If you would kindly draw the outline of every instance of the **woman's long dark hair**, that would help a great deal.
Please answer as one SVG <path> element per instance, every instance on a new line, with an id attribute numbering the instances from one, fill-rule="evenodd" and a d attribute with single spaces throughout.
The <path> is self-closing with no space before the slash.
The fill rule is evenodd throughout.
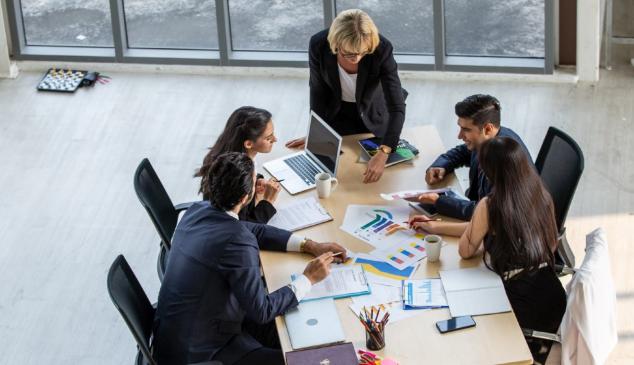
<path id="1" fill-rule="evenodd" d="M 210 196 L 208 180 L 208 173 L 213 163 L 218 156 L 226 152 L 247 152 L 244 146 L 244 142 L 248 140 L 255 141 L 263 134 L 269 121 L 271 120 L 272 116 L 270 112 L 266 110 L 249 106 L 244 106 L 235 110 L 229 118 L 224 129 L 213 146 L 209 148 L 209 152 L 205 156 L 201 167 L 195 172 L 194 177 L 202 177 L 199 192 L 202 193 L 204 200 L 209 200 Z"/>
<path id="2" fill-rule="evenodd" d="M 547 263 L 553 268 L 554 262 L 554 253 L 557 243 L 557 230 L 552 199 L 534 168 L 530 163 L 524 150 L 514 139 L 503 137 L 495 137 L 483 143 L 478 152 L 479 164 L 492 186 L 488 199 L 489 238 L 491 241 L 487 248 L 490 259 L 490 268 L 501 276 L 507 271 L 520 268 L 530 272 L 538 269 L 540 264 Z"/>

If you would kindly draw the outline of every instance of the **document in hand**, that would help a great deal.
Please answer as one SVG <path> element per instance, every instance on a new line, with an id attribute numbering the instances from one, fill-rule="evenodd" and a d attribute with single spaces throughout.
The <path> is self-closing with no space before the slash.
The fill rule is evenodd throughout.
<path id="1" fill-rule="evenodd" d="M 333 219 L 327 211 L 319 204 L 313 196 L 308 198 L 300 199 L 279 208 L 276 213 L 267 224 L 272 226 L 290 231 L 295 231 L 309 227 L 329 221 Z"/>
<path id="2" fill-rule="evenodd" d="M 363 295 L 371 293 L 371 289 L 368 283 L 363 267 L 358 265 L 337 267 L 332 268 L 329 275 L 322 281 L 312 286 L 310 293 L 303 298 L 302 302 L 325 298 L 333 298 L 335 299 Z M 299 275 L 292 275 L 293 279 Z"/>
<path id="3" fill-rule="evenodd" d="M 473 268 L 441 271 L 439 272 L 445 292 L 451 316 L 455 317 L 471 315 L 480 315 L 498 313 L 511 311 L 511 307 L 505 292 L 501 278 L 495 273 L 484 267 Z"/>
<path id="4" fill-rule="evenodd" d="M 443 290 L 441 280 L 439 279 L 423 279 L 419 280 L 402 280 L 403 302 L 403 309 L 422 309 L 445 308 L 448 306 Z"/>

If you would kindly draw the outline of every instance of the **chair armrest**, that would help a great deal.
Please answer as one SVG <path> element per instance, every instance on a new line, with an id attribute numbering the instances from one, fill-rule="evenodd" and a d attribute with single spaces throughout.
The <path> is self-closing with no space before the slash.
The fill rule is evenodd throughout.
<path id="1" fill-rule="evenodd" d="M 526 329 L 522 328 L 522 331 L 525 337 L 541 339 L 548 340 L 556 342 L 561 343 L 561 338 L 559 334 L 555 334 L 546 332 L 536 331 L 530 329 Z"/>
<path id="2" fill-rule="evenodd" d="M 175 210 L 178 212 L 185 210 L 186 210 L 194 204 L 196 202 L 188 202 L 184 203 L 178 204 L 174 206 Z"/>

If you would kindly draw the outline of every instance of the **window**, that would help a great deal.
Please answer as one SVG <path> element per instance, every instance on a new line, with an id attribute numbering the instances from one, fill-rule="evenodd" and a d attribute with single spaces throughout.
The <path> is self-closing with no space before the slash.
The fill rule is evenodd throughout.
<path id="1" fill-rule="evenodd" d="M 431 70 L 493 72 L 552 73 L 554 62 L 553 52 L 554 12 L 556 0 L 466 1 L 462 0 L 157 0 L 6 0 L 14 57 L 21 60 L 88 61 L 241 66 L 269 66 L 306 67 L 309 40 L 311 36 L 327 27 L 340 11 L 357 7 L 367 12 L 375 22 L 381 34 L 391 41 L 400 70 Z"/>
<path id="2" fill-rule="evenodd" d="M 445 0 L 446 53 L 450 55 L 469 56 L 528 57 L 543 58 L 545 54 L 544 36 L 545 24 L 545 0 L 520 0 L 506 1 L 486 0 L 474 1 L 452 0 Z"/>
<path id="3" fill-rule="evenodd" d="M 324 28 L 323 11 L 323 4 L 321 0 L 229 0 L 229 13 L 231 29 L 232 49 L 238 51 L 296 51 L 307 52 L 310 37 Z"/>
<path id="4" fill-rule="evenodd" d="M 128 45 L 131 48 L 185 49 L 195 49 L 218 50 L 218 40 L 216 18 L 216 8 L 214 0 L 184 0 L 180 1 L 168 0 L 124 0 L 124 6 Z"/>
<path id="5" fill-rule="evenodd" d="M 21 7 L 26 45 L 41 46 L 68 46 L 91 47 L 113 47 L 113 42 L 109 0 L 21 0 Z"/>
<path id="6" fill-rule="evenodd" d="M 360 9 L 368 13 L 378 27 L 380 33 L 392 42 L 396 54 L 434 54 L 433 11 L 433 4 L 431 0 L 422 1 L 400 0 L 387 1 L 365 0 L 337 0 L 337 13 L 345 10 L 355 8 Z"/>

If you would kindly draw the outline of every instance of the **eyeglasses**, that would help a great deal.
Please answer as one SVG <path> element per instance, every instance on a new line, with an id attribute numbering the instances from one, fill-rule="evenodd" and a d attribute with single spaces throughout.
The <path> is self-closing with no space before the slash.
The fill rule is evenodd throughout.
<path id="1" fill-rule="evenodd" d="M 346 53 L 338 51 L 336 52 L 344 58 L 344 59 L 351 60 L 356 60 L 357 57 L 361 57 L 361 58 L 368 54 L 368 52 L 358 53 Z"/>

